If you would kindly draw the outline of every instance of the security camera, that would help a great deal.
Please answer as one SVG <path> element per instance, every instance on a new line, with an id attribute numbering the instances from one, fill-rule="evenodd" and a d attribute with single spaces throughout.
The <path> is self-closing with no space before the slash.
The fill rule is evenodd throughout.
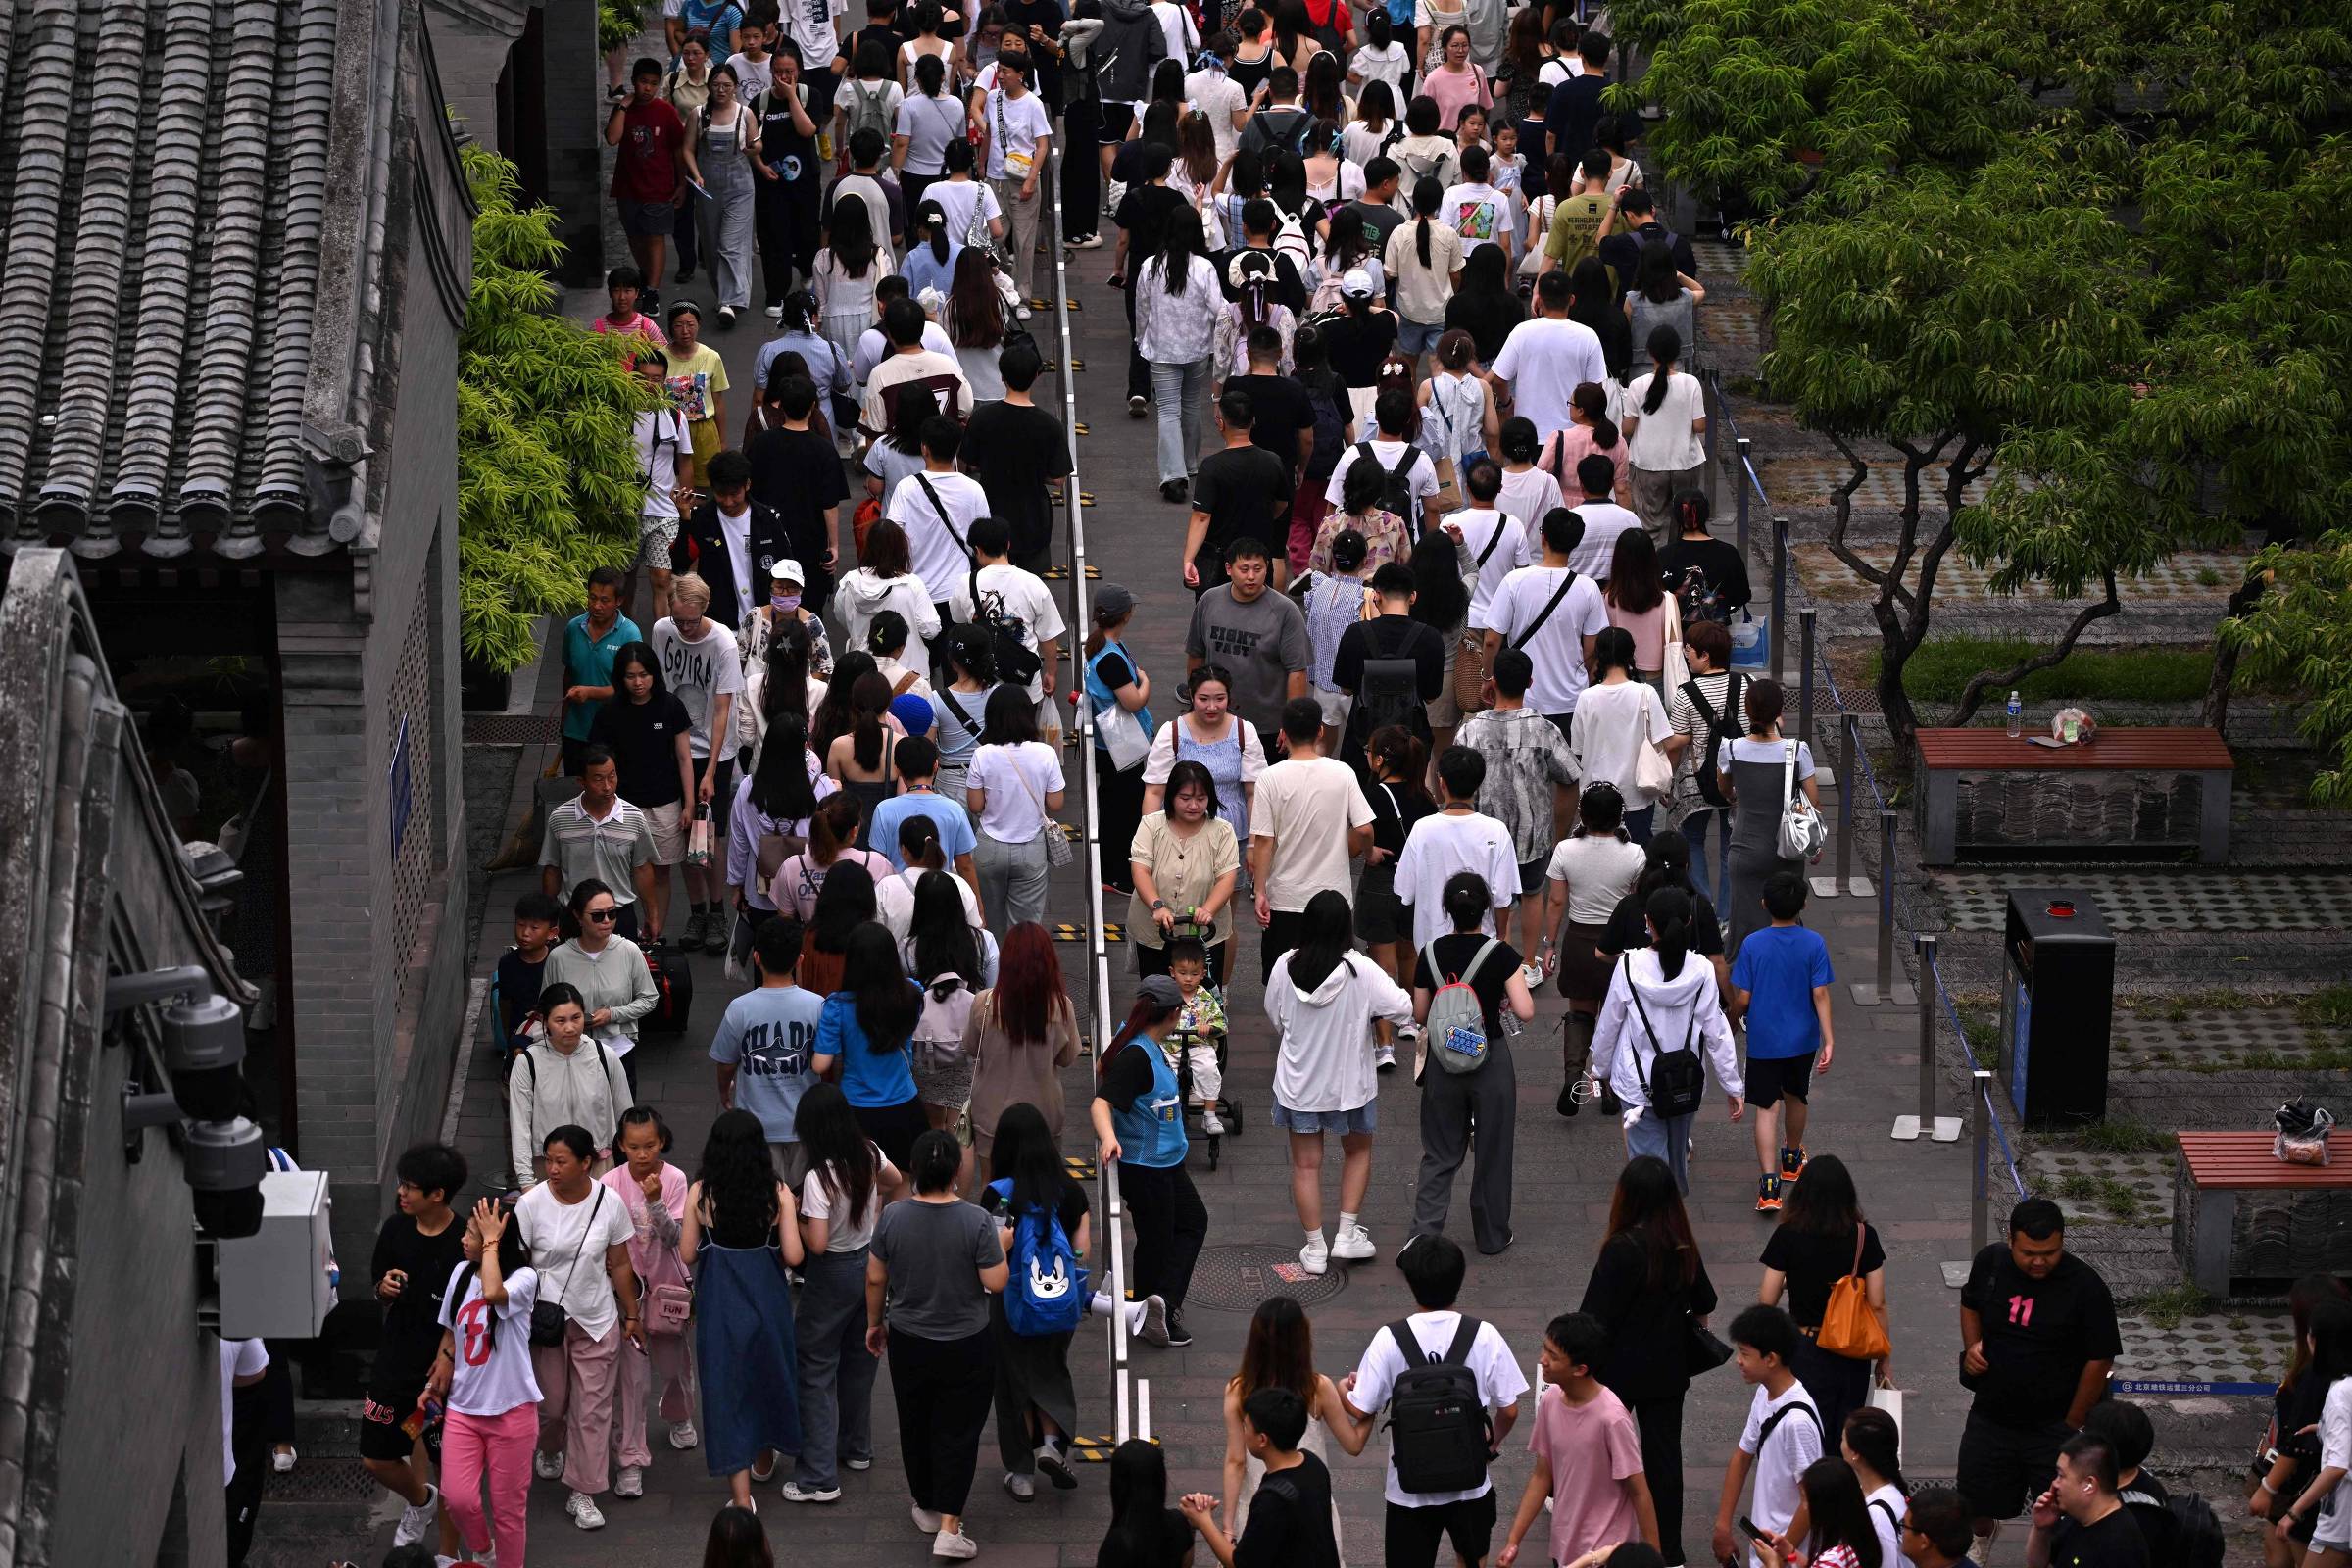
<path id="1" fill-rule="evenodd" d="M 163 1056 L 172 1086 L 170 1095 L 142 1093 L 137 1083 L 125 1084 L 123 1109 L 127 1156 L 138 1158 L 137 1139 L 150 1126 L 177 1127 L 183 1176 L 193 1190 L 196 1219 L 206 1232 L 222 1239 L 253 1235 L 263 1218 L 262 1179 L 270 1166 L 263 1131 L 241 1112 L 245 1098 L 240 1066 L 246 1054 L 242 1008 L 212 991 L 205 970 L 184 966 L 111 979 L 105 997 L 109 1014 L 159 1003 Z"/>

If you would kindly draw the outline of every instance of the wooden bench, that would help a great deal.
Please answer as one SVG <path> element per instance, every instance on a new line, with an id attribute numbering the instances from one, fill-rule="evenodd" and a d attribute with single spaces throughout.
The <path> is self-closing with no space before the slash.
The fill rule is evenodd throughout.
<path id="1" fill-rule="evenodd" d="M 2275 1157 L 2273 1132 L 2177 1132 L 2174 1229 L 2174 1253 L 2194 1283 L 2217 1300 L 2228 1296 L 2234 1278 L 2285 1281 L 2312 1271 L 2339 1272 L 2352 1264 L 2352 1136 L 2334 1139 L 2335 1163 L 2324 1166 L 2291 1165 Z"/>
<path id="2" fill-rule="evenodd" d="M 2090 743 L 2050 749 L 1991 728 L 1919 729 L 1914 736 L 1921 780 L 1918 826 L 1926 864 L 1952 864 L 1962 845 L 2015 847 L 2113 844 L 2193 845 L 2208 864 L 2227 860 L 2234 761 L 2219 732 L 2209 727 L 2102 727 Z M 2101 789 L 2099 775 L 2169 775 L 2175 782 L 2161 798 L 2131 790 Z M 2021 795 L 2009 788 L 2022 774 L 2040 787 Z M 1988 782 L 2002 791 L 1996 799 L 1974 799 Z M 1963 813 L 1963 780 L 1971 785 L 1972 800 Z M 2193 802 L 2180 789 L 2192 780 Z"/>

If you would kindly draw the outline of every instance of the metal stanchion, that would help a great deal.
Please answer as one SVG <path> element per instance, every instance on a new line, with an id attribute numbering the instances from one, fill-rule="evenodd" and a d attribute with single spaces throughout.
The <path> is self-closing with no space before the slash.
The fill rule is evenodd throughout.
<path id="1" fill-rule="evenodd" d="M 1769 645 L 1769 666 L 1775 680 L 1786 681 L 1784 658 L 1785 649 L 1786 588 L 1788 525 L 1785 517 L 1776 516 L 1771 519 L 1773 534 L 1773 550 Z"/>
<path id="2" fill-rule="evenodd" d="M 1854 800 L 1860 785 L 1856 762 L 1860 748 L 1858 716 L 1848 713 L 1840 715 L 1840 753 L 1838 775 L 1838 805 L 1836 837 L 1835 875 L 1828 877 L 1816 876 L 1808 879 L 1812 897 L 1826 899 L 1850 895 L 1859 898 L 1872 897 L 1871 879 L 1852 875 L 1852 845 L 1854 834 Z"/>
<path id="3" fill-rule="evenodd" d="M 1799 698 L 1798 740 L 1810 750 L 1813 737 L 1814 657 L 1817 611 L 1811 607 L 1799 612 Z"/>
<path id="4" fill-rule="evenodd" d="M 1979 1068 L 1972 1073 L 1971 1089 L 1974 1141 L 1970 1254 L 1972 1260 L 1988 1243 L 1990 1105 L 1988 1096 L 1993 1076 L 1989 1070 Z"/>
<path id="5" fill-rule="evenodd" d="M 1751 486 L 1748 479 L 1752 442 L 1750 438 L 1740 437 L 1735 440 L 1737 544 L 1743 563 L 1747 558 L 1750 541 L 1749 514 Z"/>
<path id="6" fill-rule="evenodd" d="M 1936 1081 L 1936 1018 L 1934 1008 L 1923 1004 L 1919 1010 L 1918 1049 L 1920 1065 L 1917 1113 L 1895 1116 L 1890 1137 L 1898 1141 L 1917 1141 L 1924 1133 L 1936 1142 L 1953 1142 L 1959 1138 L 1960 1117 L 1939 1117 L 1935 1114 Z M 1934 934 L 1920 934 L 1914 940 L 1923 993 L 1930 988 L 1936 973 L 1937 939 Z"/>
<path id="7" fill-rule="evenodd" d="M 1890 808 L 1881 809 L 1882 851 L 1878 887 L 1880 903 L 1877 959 L 1874 980 L 1853 982 L 1848 989 L 1854 1005 L 1866 1007 L 1876 1006 L 1885 1002 L 1898 1006 L 1915 1004 L 1918 999 L 1913 987 L 1896 979 L 1894 962 L 1896 812 Z"/>

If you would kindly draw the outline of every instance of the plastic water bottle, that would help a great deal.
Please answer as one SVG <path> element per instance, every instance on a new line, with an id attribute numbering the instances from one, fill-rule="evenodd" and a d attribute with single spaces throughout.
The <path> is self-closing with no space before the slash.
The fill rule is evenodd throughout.
<path id="1" fill-rule="evenodd" d="M 2022 734 L 2022 704 L 2019 692 L 2013 689 L 2009 694 L 2006 707 L 2006 731 L 2009 739 L 2019 739 Z"/>

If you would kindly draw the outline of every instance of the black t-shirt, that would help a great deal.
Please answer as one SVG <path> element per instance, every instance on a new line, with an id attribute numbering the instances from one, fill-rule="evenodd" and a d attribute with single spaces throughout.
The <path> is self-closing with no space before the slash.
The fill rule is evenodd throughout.
<path id="1" fill-rule="evenodd" d="M 1203 588 L 1225 580 L 1224 555 L 1234 540 L 1245 535 L 1263 542 L 1271 552 L 1287 545 L 1287 520 L 1293 494 L 1290 471 L 1279 456 L 1255 445 L 1220 449 L 1201 461 L 1194 488 L 1193 506 L 1208 515 L 1208 526 L 1196 563 Z"/>
<path id="2" fill-rule="evenodd" d="M 1193 1545 L 1194 1531 L 1180 1510 L 1165 1507 L 1152 1523 L 1152 1539 L 1141 1543 L 1124 1534 L 1107 1535 L 1098 1551 L 1097 1568 L 1178 1568 Z"/>
<path id="3" fill-rule="evenodd" d="M 1235 1568 L 1337 1568 L 1340 1560 L 1332 1523 L 1331 1479 L 1325 1464 L 1312 1453 L 1303 1453 L 1298 1466 L 1266 1474 L 1252 1497 L 1248 1524 L 1234 1550 Z"/>
<path id="4" fill-rule="evenodd" d="M 1472 335 L 1480 363 L 1490 366 L 1498 355 L 1511 329 L 1527 318 L 1527 307 L 1514 295 L 1507 292 L 1485 293 L 1458 292 L 1447 302 L 1444 322 L 1445 328 L 1466 330 Z"/>
<path id="5" fill-rule="evenodd" d="M 830 439 L 811 430 L 776 427 L 755 434 L 743 451 L 752 471 L 751 488 L 754 499 L 777 510 L 793 549 L 808 577 L 806 597 L 821 607 L 834 579 L 834 571 L 823 564 L 831 540 L 822 514 L 848 500 L 850 495 L 840 456 Z"/>
<path id="6" fill-rule="evenodd" d="M 1850 1230 L 1836 1236 L 1795 1232 L 1784 1224 L 1772 1231 L 1760 1259 L 1765 1267 L 1781 1271 L 1786 1276 L 1787 1309 L 1800 1327 L 1814 1328 L 1821 1324 L 1831 1290 L 1838 1281 L 1850 1273 L 1865 1275 L 1884 1266 L 1886 1258 L 1876 1230 L 1865 1222 L 1859 1267 L 1855 1267 L 1855 1237 Z"/>
<path id="7" fill-rule="evenodd" d="M 1328 364 L 1349 388 L 1366 388 L 1377 384 L 1381 364 L 1397 340 L 1397 318 L 1392 313 L 1376 310 L 1362 316 L 1343 315 L 1331 320 L 1323 327 Z"/>
<path id="8" fill-rule="evenodd" d="M 1498 943 L 1494 951 L 1466 978 L 1482 1004 L 1485 1026 L 1491 1038 L 1501 1031 L 1500 1011 L 1510 976 L 1521 968 L 1524 959 L 1509 943 Z M 1417 956 L 1412 984 L 1415 989 L 1435 992 L 1450 980 L 1465 978 L 1464 971 L 1490 938 L 1479 932 L 1449 934 L 1436 939 L 1433 945 L 1444 975 L 1432 975 L 1427 947 Z"/>
<path id="9" fill-rule="evenodd" d="M 1099 1096 L 1119 1111 L 1131 1111 L 1138 1097 L 1150 1093 L 1153 1082 L 1153 1071 L 1150 1059 L 1132 1046 L 1140 1045 L 1157 1053 L 1161 1048 L 1147 1036 L 1137 1036 L 1128 1047 L 1122 1049 L 1113 1056 L 1098 1091 Z"/>
<path id="10" fill-rule="evenodd" d="M 1074 1240 L 1078 1227 L 1087 1217 L 1091 1209 L 1084 1185 L 1071 1179 L 1061 1182 L 1061 1192 L 1055 1205 L 1064 1232 Z M 992 1185 L 983 1182 L 977 1200 L 983 1211 L 1002 1219 L 1005 1217 L 1006 1200 L 999 1196 Z"/>
<path id="11" fill-rule="evenodd" d="M 812 199 L 821 176 L 813 134 L 804 135 L 795 128 L 788 104 L 772 90 L 755 100 L 760 117 L 760 158 L 776 171 L 786 187 L 798 193 L 807 192 Z M 799 90 L 805 105 L 807 96 L 807 83 L 802 83 Z M 810 115 L 812 125 L 818 117 Z"/>
<path id="12" fill-rule="evenodd" d="M 1642 906 L 1630 894 L 1613 908 L 1599 946 L 1604 953 L 1612 956 L 1651 946 Z M 1691 891 L 1693 906 L 1690 951 L 1708 959 L 1725 954 L 1726 948 L 1719 920 L 1708 895 Z"/>
<path id="13" fill-rule="evenodd" d="M 524 1018 L 535 1009 L 542 989 L 546 958 L 544 955 L 536 963 L 526 959 L 519 949 L 513 949 L 501 956 L 494 972 L 494 992 L 499 1000 L 501 1037 L 509 1051 L 523 1049 L 526 1044 L 520 1034 Z"/>
<path id="14" fill-rule="evenodd" d="M 2041 1427 L 2064 1420 L 2086 1362 L 2112 1359 L 2120 1353 L 2120 1334 L 2111 1293 L 2100 1275 L 2078 1257 L 2065 1255 L 2045 1279 L 2032 1279 L 2016 1266 L 2006 1241 L 1988 1246 L 1974 1258 L 1961 1305 L 1978 1312 L 1987 1372 L 1961 1381 L 1976 1394 L 1975 1410 L 2003 1425 L 2018 1428 Z"/>
<path id="15" fill-rule="evenodd" d="M 1014 561 L 1032 559 L 1050 547 L 1053 518 L 1046 486 L 1070 472 L 1068 445 L 1060 418 L 1041 408 L 996 401 L 975 409 L 966 427 L 962 451 L 967 466 L 986 491 L 992 515 L 1006 524 Z"/>
<path id="16" fill-rule="evenodd" d="M 1744 560 L 1736 546 L 1724 541 L 1709 538 L 1673 541 L 1659 551 L 1660 564 L 1665 581 L 1680 590 L 1687 574 L 1693 573 L 1709 589 L 1719 594 L 1726 611 L 1741 610 L 1752 601 L 1752 592 Z"/>
<path id="17" fill-rule="evenodd" d="M 1170 219 L 1189 205 L 1183 194 L 1165 184 L 1130 185 L 1113 215 L 1114 223 L 1128 236 L 1126 274 L 1131 284 L 1142 275 L 1144 264 L 1162 250 Z"/>
<path id="18" fill-rule="evenodd" d="M 2120 1507 L 2090 1526 L 2081 1526 L 2063 1519 L 2051 1534 L 2050 1568 L 2148 1568 L 2151 1560 L 2148 1544 L 2131 1507 Z"/>
<path id="19" fill-rule="evenodd" d="M 1135 681 L 1137 677 L 1135 668 L 1131 662 L 1115 651 L 1108 651 L 1094 665 L 1097 679 L 1106 688 L 1114 693 Z"/>
<path id="20" fill-rule="evenodd" d="M 1372 251 L 1376 255 L 1384 255 L 1389 237 L 1406 220 L 1394 207 L 1384 203 L 1369 203 L 1359 198 L 1349 200 L 1345 207 L 1362 219 L 1373 239 Z"/>
<path id="21" fill-rule="evenodd" d="M 1406 714 L 1405 727 L 1426 742 L 1431 736 L 1425 705 L 1440 696 L 1445 682 L 1445 642 L 1436 630 L 1407 616 L 1384 614 L 1373 620 L 1350 623 L 1343 632 L 1335 654 L 1332 688 L 1356 695 L 1360 700 L 1351 708 L 1343 742 L 1343 752 L 1352 758 L 1368 737 L 1368 714 L 1361 699 L 1365 664 L 1368 661 L 1411 659 L 1416 665 L 1418 704 Z"/>
<path id="22" fill-rule="evenodd" d="M 1270 246 L 1257 248 L 1273 258 L 1274 277 L 1270 298 L 1297 313 L 1304 312 L 1307 299 L 1303 276 L 1294 256 L 1271 250 Z M 1213 258 L 1222 292 L 1229 301 L 1239 301 L 1243 293 L 1234 280 L 1230 263 L 1244 253 L 1241 249 L 1218 252 Z"/>
<path id="23" fill-rule="evenodd" d="M 1374 846 L 1388 852 L 1384 864 L 1392 870 L 1413 826 L 1438 809 L 1433 799 L 1417 785 L 1410 788 L 1401 784 L 1385 784 L 1366 777 L 1360 787 L 1373 811 Z"/>
<path id="24" fill-rule="evenodd" d="M 384 1308 L 382 1337 L 373 1366 L 371 1389 L 400 1394 L 424 1382 L 441 1342 L 442 1331 L 438 1321 L 444 1295 L 453 1270 L 464 1260 L 463 1246 L 466 1224 L 454 1214 L 438 1235 L 424 1237 L 412 1217 L 397 1211 L 383 1221 L 371 1257 L 369 1272 L 370 1286 L 395 1269 L 406 1271 L 404 1290 Z"/>
<path id="25" fill-rule="evenodd" d="M 680 699 L 666 691 L 641 705 L 620 697 L 601 704 L 589 739 L 612 751 L 618 774 L 620 798 L 644 810 L 674 804 L 683 798 L 675 746 L 676 736 L 691 732 L 691 718 Z"/>
<path id="26" fill-rule="evenodd" d="M 1300 431 L 1312 431 L 1315 417 L 1304 388 L 1296 378 L 1273 375 L 1249 374 L 1226 379 L 1226 390 L 1248 392 L 1252 404 L 1251 440 L 1256 447 L 1275 454 L 1289 469 L 1296 470 L 1299 459 Z"/>
<path id="27" fill-rule="evenodd" d="M 1596 74 L 1572 76 L 1553 88 L 1544 112 L 1544 122 L 1552 151 L 1576 161 L 1595 145 L 1594 136 L 1601 108 L 1602 92 L 1608 83 L 1604 75 Z"/>

